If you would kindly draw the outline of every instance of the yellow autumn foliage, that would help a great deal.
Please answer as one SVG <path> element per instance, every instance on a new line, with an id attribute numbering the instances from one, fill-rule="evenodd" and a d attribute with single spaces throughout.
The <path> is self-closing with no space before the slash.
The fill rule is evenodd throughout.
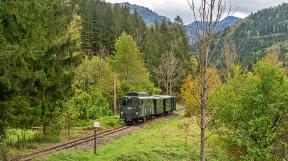
<path id="1" fill-rule="evenodd" d="M 188 75 L 183 84 L 181 88 L 181 97 L 184 101 L 185 102 L 186 112 L 187 116 L 190 116 L 201 113 L 200 112 L 200 104 L 201 100 L 200 93 L 201 87 L 199 81 L 199 77 L 195 78 L 192 77 L 192 75 Z M 220 86 L 221 82 L 220 76 L 217 70 L 212 68 L 208 68 L 207 72 L 208 76 L 208 99 L 211 98 L 215 90 Z"/>

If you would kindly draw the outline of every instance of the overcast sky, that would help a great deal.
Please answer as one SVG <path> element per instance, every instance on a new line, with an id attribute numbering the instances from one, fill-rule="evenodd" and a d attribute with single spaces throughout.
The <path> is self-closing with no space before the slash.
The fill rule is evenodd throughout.
<path id="1" fill-rule="evenodd" d="M 182 18 L 185 24 L 191 23 L 193 20 L 193 15 L 190 9 L 189 8 L 187 0 L 106 0 L 106 2 L 116 3 L 127 2 L 134 4 L 140 5 L 148 8 L 156 12 L 161 15 L 166 16 L 172 20 L 178 15 Z M 232 4 L 232 15 L 242 18 L 246 17 L 247 16 L 251 13 L 261 9 L 276 6 L 283 3 L 284 2 L 288 2 L 288 0 L 230 0 Z M 195 0 L 196 2 L 201 0 Z"/>

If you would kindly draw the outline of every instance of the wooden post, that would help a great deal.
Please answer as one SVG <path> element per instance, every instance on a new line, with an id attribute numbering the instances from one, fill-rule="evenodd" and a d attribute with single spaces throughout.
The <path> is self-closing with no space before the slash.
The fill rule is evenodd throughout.
<path id="1" fill-rule="evenodd" d="M 96 154 L 96 149 L 97 145 L 95 144 L 97 144 L 96 140 L 97 136 L 97 129 L 98 128 L 94 127 L 94 154 Z"/>
<path id="2" fill-rule="evenodd" d="M 100 123 L 97 121 L 95 121 L 94 124 L 94 154 L 96 154 L 97 150 L 96 152 L 97 143 L 97 139 L 96 141 L 97 137 L 97 128 L 101 127 L 100 126 Z"/>

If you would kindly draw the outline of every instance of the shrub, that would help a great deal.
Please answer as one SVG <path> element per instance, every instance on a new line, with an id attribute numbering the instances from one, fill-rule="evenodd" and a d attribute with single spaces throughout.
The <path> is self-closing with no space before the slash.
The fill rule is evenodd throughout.
<path id="1" fill-rule="evenodd" d="M 0 159 L 1 161 L 5 161 L 8 160 L 8 148 L 6 142 L 6 140 L 5 139 L 0 137 Z"/>
<path id="2" fill-rule="evenodd" d="M 99 118 L 103 116 L 109 116 L 113 115 L 112 111 L 109 108 L 109 104 L 107 100 L 104 96 L 99 93 L 95 93 L 97 94 L 94 94 L 93 99 L 95 102 L 95 104 L 89 109 L 88 114 L 90 119 L 95 119 Z"/>
<path id="3" fill-rule="evenodd" d="M 281 160 L 285 159 L 282 153 L 277 153 L 277 147 L 287 144 L 288 123 L 287 123 L 288 109 L 288 80 L 283 71 L 279 66 L 277 61 L 273 62 L 273 58 L 267 57 L 253 66 L 253 73 L 251 72 L 242 74 L 239 67 L 235 70 L 234 75 L 215 95 L 216 96 L 212 102 L 214 107 L 217 111 L 215 119 L 211 124 L 212 128 L 221 134 L 225 134 L 233 145 L 238 148 L 239 151 L 243 160 Z"/>
<path id="4" fill-rule="evenodd" d="M 113 116 L 109 116 L 101 117 L 97 120 L 101 123 L 102 128 L 110 128 L 122 125 L 123 123 L 119 118 L 119 116 L 115 115 Z"/>

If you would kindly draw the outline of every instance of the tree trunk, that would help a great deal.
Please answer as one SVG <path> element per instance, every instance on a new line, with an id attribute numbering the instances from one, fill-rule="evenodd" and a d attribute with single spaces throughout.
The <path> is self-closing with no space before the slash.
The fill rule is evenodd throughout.
<path id="1" fill-rule="evenodd" d="M 205 146 L 206 130 L 206 110 L 207 94 L 207 83 L 205 82 L 203 82 L 204 84 L 203 90 L 201 96 L 202 94 L 201 99 L 201 161 L 205 161 L 206 155 L 205 150 Z"/>
<path id="2" fill-rule="evenodd" d="M 205 145 L 206 135 L 206 113 L 207 99 L 208 81 L 207 71 L 208 65 L 208 58 L 209 48 L 210 38 L 208 33 L 208 36 L 203 40 L 203 44 L 200 57 L 200 68 L 201 86 L 201 94 L 200 92 L 201 100 L 201 161 L 205 161 L 206 159 L 206 153 L 205 149 L 206 149 Z"/>
<path id="3" fill-rule="evenodd" d="M 47 133 L 47 127 L 45 123 L 43 123 L 43 135 L 46 135 Z"/>
<path id="4" fill-rule="evenodd" d="M 117 95 L 116 90 L 116 74 L 113 75 L 114 79 L 114 114 L 118 113 L 117 112 L 117 98 L 116 93 Z"/>
<path id="5" fill-rule="evenodd" d="M 169 95 L 169 86 L 167 82 L 165 86 L 166 90 L 166 95 Z"/>
<path id="6" fill-rule="evenodd" d="M 172 82 L 171 84 L 172 80 L 170 83 L 169 90 L 169 91 L 168 95 L 172 95 Z"/>

